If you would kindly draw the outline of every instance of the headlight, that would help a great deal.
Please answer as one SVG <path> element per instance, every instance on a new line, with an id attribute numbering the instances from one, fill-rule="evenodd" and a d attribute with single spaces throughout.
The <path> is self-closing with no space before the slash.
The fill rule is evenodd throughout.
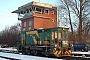
<path id="1" fill-rule="evenodd" d="M 55 47 L 57 47 L 57 44 L 55 44 Z"/>
<path id="2" fill-rule="evenodd" d="M 71 47 L 73 47 L 73 44 L 71 44 Z"/>
<path id="3" fill-rule="evenodd" d="M 14 51 L 17 51 L 17 49 L 14 49 Z"/>

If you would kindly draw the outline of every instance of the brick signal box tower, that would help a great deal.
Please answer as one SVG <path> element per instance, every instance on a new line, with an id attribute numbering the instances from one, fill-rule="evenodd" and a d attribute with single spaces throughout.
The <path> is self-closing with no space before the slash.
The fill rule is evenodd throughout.
<path id="1" fill-rule="evenodd" d="M 12 12 L 13 13 L 17 13 L 18 15 L 18 20 L 21 20 L 22 26 L 22 31 L 28 30 L 27 31 L 29 30 L 41 28 L 50 28 L 57 27 L 57 7 L 53 6 L 50 4 L 43 3 L 37 2 L 31 1 L 33 2 L 31 2 L 20 7 L 17 8 L 19 9 Z"/>

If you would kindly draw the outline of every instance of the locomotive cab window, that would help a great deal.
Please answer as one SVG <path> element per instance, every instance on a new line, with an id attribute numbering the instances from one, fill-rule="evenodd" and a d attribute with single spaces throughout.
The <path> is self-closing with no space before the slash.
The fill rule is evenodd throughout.
<path id="1" fill-rule="evenodd" d="M 55 31 L 55 38 L 57 38 L 57 31 Z"/>
<path id="2" fill-rule="evenodd" d="M 53 31 L 52 33 L 52 40 L 56 39 L 55 38 L 55 35 Z"/>
<path id="3" fill-rule="evenodd" d="M 68 32 L 66 31 L 62 31 L 62 35 L 61 33 L 62 37 L 63 38 L 68 38 Z"/>
<path id="4" fill-rule="evenodd" d="M 52 43 L 56 44 L 58 41 L 58 35 L 57 31 L 53 32 L 52 33 Z"/>
<path id="5" fill-rule="evenodd" d="M 61 38 L 61 32 L 58 32 L 58 40 L 62 39 Z"/>
<path id="6" fill-rule="evenodd" d="M 25 34 L 22 34 L 21 38 L 22 36 L 22 42 L 21 42 L 23 46 L 25 43 Z"/>

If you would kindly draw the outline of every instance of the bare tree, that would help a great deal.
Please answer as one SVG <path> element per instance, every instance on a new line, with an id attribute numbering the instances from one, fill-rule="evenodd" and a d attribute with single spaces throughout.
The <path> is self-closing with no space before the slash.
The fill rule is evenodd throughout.
<path id="1" fill-rule="evenodd" d="M 71 16 L 69 5 L 68 0 L 60 0 L 61 4 L 58 9 L 58 13 L 59 13 L 62 12 L 60 15 L 61 19 L 66 19 L 62 21 L 64 21 L 64 22 L 63 25 L 65 22 L 65 21 L 68 22 L 69 22 L 72 34 L 72 38 L 73 36 L 73 29 Z M 59 18 L 59 14 L 58 14 L 58 18 Z M 70 39 L 73 40 L 73 38 Z M 61 20 L 59 20 L 59 21 L 60 21 Z M 66 25 L 67 24 L 65 24 L 65 25 Z"/>
<path id="2" fill-rule="evenodd" d="M 17 24 L 10 27 L 5 27 L 5 29 L 4 30 L 0 32 L 0 40 L 4 40 L 4 42 L 8 43 L 8 41 L 11 42 L 13 43 L 10 43 L 14 45 L 18 43 L 16 42 L 20 42 L 21 34 L 21 30 L 19 24 L 21 23 L 17 23 Z M 0 43 L 2 43 L 1 41 Z"/>
<path id="3" fill-rule="evenodd" d="M 83 43 L 82 41 L 83 39 L 82 40 L 82 35 L 85 35 L 81 33 L 84 31 L 89 31 L 89 29 L 85 30 L 85 28 L 89 28 L 88 24 L 90 20 L 89 18 L 90 14 L 90 9 L 89 11 L 90 7 L 90 0 L 59 0 L 59 4 L 60 2 L 59 7 L 61 11 L 59 12 L 64 11 L 68 13 L 64 13 L 64 17 L 66 18 L 65 19 L 68 20 L 71 28 L 72 36 L 73 34 L 73 28 L 76 27 L 77 27 L 78 34 L 79 44 L 80 42 Z M 69 17 L 65 17 L 66 16 L 67 16 Z M 74 28 L 74 30 L 75 30 L 75 29 Z"/>

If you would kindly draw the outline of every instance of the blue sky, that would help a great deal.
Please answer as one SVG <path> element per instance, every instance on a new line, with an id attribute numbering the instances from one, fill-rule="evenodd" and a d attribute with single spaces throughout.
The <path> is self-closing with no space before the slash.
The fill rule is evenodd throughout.
<path id="1" fill-rule="evenodd" d="M 13 11 L 19 9 L 17 8 L 32 1 L 36 1 L 39 2 L 39 1 L 44 3 L 48 3 L 54 5 L 56 4 L 57 0 L 1 0 L 0 3 L 0 30 L 1 32 L 4 28 L 5 30 L 5 27 L 8 27 L 9 25 L 9 27 L 21 21 L 18 21 L 18 17 L 17 14 L 13 13 L 10 13 Z"/>

